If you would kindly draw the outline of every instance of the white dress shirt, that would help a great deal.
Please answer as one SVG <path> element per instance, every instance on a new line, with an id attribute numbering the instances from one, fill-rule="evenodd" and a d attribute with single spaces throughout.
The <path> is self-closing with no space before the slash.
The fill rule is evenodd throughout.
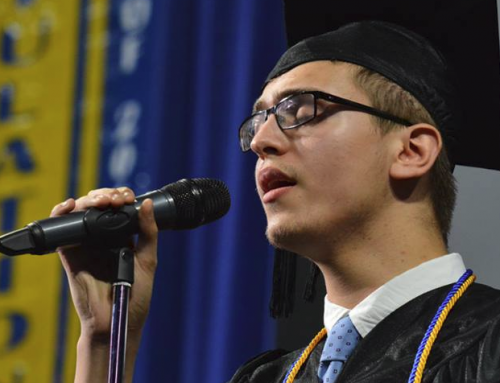
<path id="1" fill-rule="evenodd" d="M 329 333 L 338 320 L 349 315 L 354 325 L 362 337 L 366 336 L 373 328 L 390 314 L 411 300 L 427 292 L 443 286 L 455 283 L 465 273 L 466 269 L 461 256 L 457 253 L 453 253 L 430 260 L 393 278 L 373 292 L 351 310 L 330 302 L 325 295 L 324 324 Z"/>

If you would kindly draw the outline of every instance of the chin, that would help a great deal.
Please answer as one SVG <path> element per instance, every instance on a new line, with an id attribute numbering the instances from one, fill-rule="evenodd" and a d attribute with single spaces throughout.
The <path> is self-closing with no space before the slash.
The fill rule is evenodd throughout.
<path id="1" fill-rule="evenodd" d="M 307 235 L 307 231 L 305 228 L 299 227 L 296 225 L 292 226 L 280 225 L 268 225 L 266 232 L 266 236 L 271 245 L 278 248 L 294 252 L 300 252 L 300 247 L 303 247 L 304 243 L 308 243 Z"/>
<path id="2" fill-rule="evenodd" d="M 330 220 L 311 219 L 300 221 L 295 221 L 280 219 L 269 219 L 266 231 L 266 237 L 272 246 L 302 255 L 312 259 L 317 256 L 321 250 L 350 238 L 353 234 L 362 230 L 363 224 L 366 218 L 359 214 L 353 214 L 349 217 L 328 217 Z"/>

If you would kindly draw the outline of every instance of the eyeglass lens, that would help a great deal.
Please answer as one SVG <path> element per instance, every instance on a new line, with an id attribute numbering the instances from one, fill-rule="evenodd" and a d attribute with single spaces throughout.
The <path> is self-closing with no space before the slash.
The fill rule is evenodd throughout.
<path id="1" fill-rule="evenodd" d="M 307 93 L 294 95 L 279 102 L 274 109 L 270 109 L 269 112 L 275 114 L 278 124 L 281 129 L 289 129 L 297 127 L 313 119 L 315 115 L 315 96 Z M 268 112 L 263 111 L 255 114 L 244 123 L 240 131 L 240 144 L 243 151 L 249 150 L 252 140 L 267 119 Z"/>

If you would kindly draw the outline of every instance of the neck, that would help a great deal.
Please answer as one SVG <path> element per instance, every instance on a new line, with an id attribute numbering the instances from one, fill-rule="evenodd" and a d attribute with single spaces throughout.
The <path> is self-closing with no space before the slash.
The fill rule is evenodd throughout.
<path id="1" fill-rule="evenodd" d="M 399 221 L 395 216 L 393 220 L 383 220 L 392 224 L 386 224 L 376 225 L 357 233 L 327 241 L 320 249 L 315 249 L 315 254 L 305 254 L 317 264 L 324 276 L 328 299 L 334 303 L 347 308 L 352 308 L 378 288 L 396 276 L 427 261 L 444 255 L 448 252 L 438 230 L 431 230 L 428 225 L 409 225 L 412 219 Z"/>

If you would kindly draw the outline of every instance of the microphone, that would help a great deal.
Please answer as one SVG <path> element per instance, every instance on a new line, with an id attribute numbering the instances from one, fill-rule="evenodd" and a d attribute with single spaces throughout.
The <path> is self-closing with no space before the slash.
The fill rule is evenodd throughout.
<path id="1" fill-rule="evenodd" d="M 220 180 L 204 178 L 196 179 L 185 179 L 169 184 L 158 190 L 152 191 L 137 197 L 135 203 L 123 206 L 119 209 L 112 209 L 100 210 L 96 208 L 91 208 L 85 211 L 74 212 L 63 216 L 44 219 L 32 222 L 23 228 L 0 236 L 0 253 L 11 256 L 25 254 L 33 254 L 40 255 L 54 252 L 60 246 L 83 244 L 109 248 L 127 245 L 130 236 L 139 233 L 138 212 L 141 202 L 148 198 L 153 201 L 154 215 L 159 230 L 177 230 L 192 229 L 204 224 L 217 220 L 226 214 L 230 206 L 230 196 L 226 185 Z"/>

